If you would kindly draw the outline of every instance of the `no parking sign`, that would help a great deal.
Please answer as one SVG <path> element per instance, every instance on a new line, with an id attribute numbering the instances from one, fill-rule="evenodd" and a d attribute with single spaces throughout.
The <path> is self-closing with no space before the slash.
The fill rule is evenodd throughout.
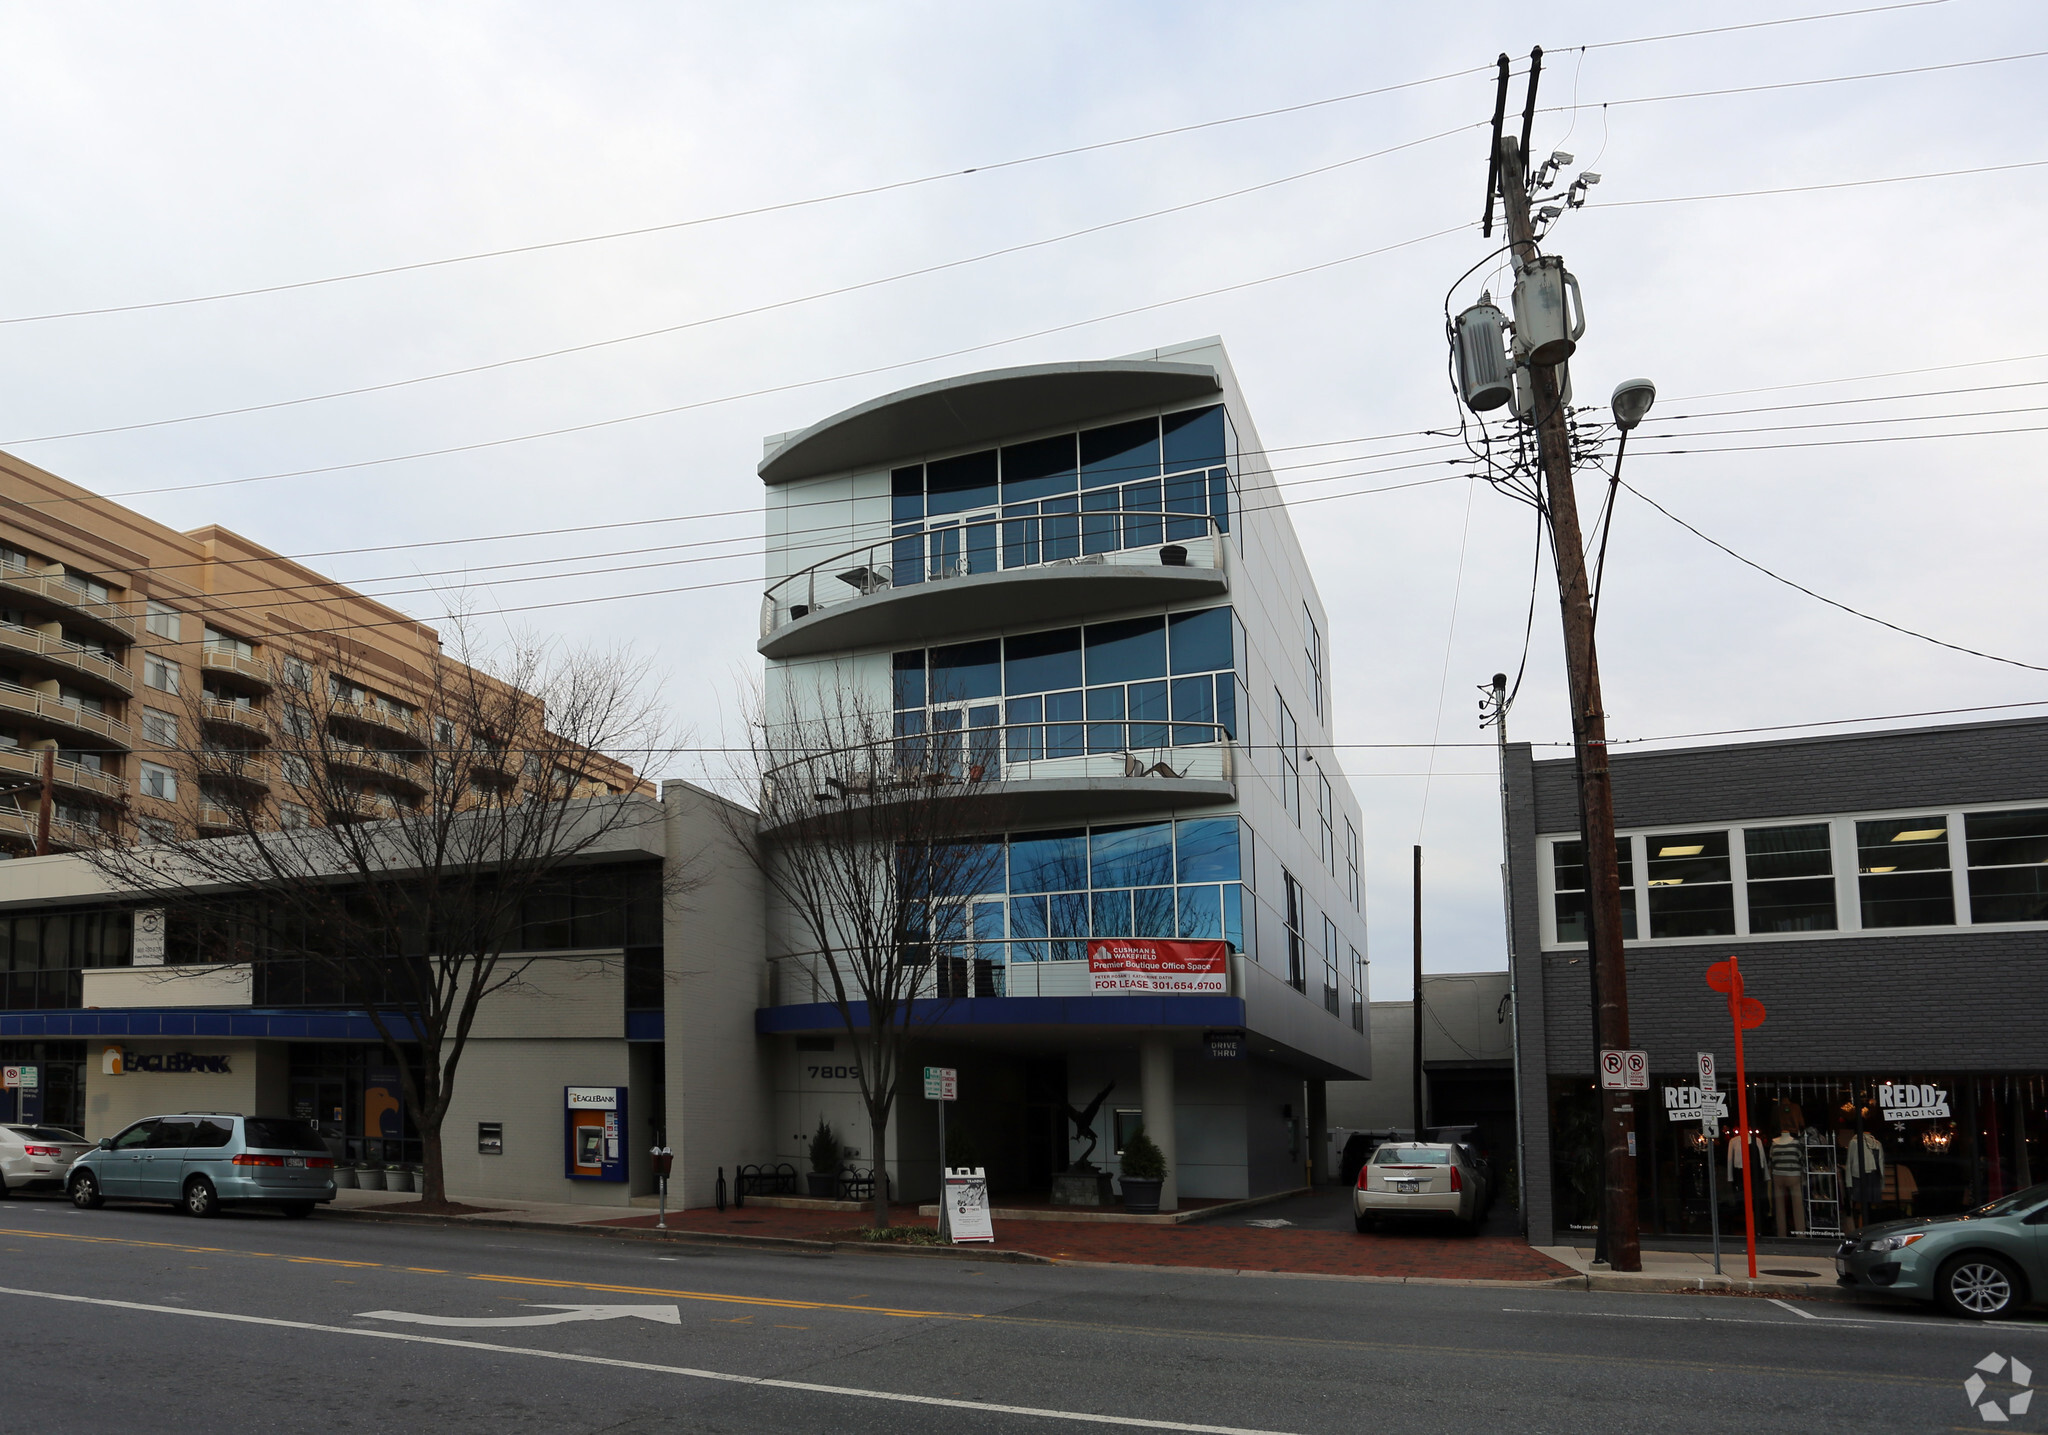
<path id="1" fill-rule="evenodd" d="M 1602 1089 L 1615 1090 L 1649 1090 L 1649 1084 L 1647 1052 L 1639 1050 L 1603 1049 L 1600 1054 L 1600 1084 Z"/>

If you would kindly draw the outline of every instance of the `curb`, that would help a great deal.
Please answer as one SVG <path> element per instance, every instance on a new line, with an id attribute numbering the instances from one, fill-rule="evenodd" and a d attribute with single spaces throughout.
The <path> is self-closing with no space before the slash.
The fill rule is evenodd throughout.
<path id="1" fill-rule="evenodd" d="M 864 1254 L 1016 1264 L 1056 1264 L 1052 1259 L 1027 1252 L 957 1246 L 917 1246 L 875 1242 L 832 1242 L 799 1238 L 579 1224 L 553 1224 L 473 1217 L 388 1213 L 372 1209 L 322 1212 L 323 1216 L 405 1225 L 549 1233 L 572 1233 L 603 1238 L 676 1244 L 697 1244 L 822 1256 L 841 1254 Z"/>

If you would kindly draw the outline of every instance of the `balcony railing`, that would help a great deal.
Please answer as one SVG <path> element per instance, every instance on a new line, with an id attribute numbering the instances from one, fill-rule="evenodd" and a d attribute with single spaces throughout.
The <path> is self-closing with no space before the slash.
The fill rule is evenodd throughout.
<path id="1" fill-rule="evenodd" d="M 776 791 L 794 785 L 822 804 L 952 788 L 979 789 L 993 783 L 1089 779 L 1235 780 L 1233 737 L 1228 728 L 1216 723 L 1120 720 L 1091 722 L 1036 722 L 954 727 L 788 758 L 770 767 L 764 779 Z"/>
<path id="2" fill-rule="evenodd" d="M 64 573 L 35 572 L 8 562 L 0 562 L 0 588 L 27 594 L 63 609 L 70 615 L 117 637 L 120 641 L 133 643 L 138 627 L 135 618 L 124 610 L 127 605 L 112 600 L 95 598 Z"/>
<path id="3" fill-rule="evenodd" d="M 32 656 L 94 680 L 126 696 L 133 693 L 133 675 L 123 663 L 99 650 L 68 639 L 11 623 L 0 622 L 0 650 Z"/>
<path id="4" fill-rule="evenodd" d="M 914 998 L 955 1000 L 997 997 L 1067 997 L 1096 995 L 1085 951 L 1089 939 L 1085 935 L 1072 939 L 998 938 L 937 941 L 904 950 L 904 979 Z M 825 957 L 815 952 L 770 958 L 768 1006 L 832 1003 L 836 999 Z M 1203 994 L 1243 996 L 1245 954 L 1232 950 L 1225 964 L 1223 991 Z M 859 987 L 849 968 L 842 977 L 850 1000 L 860 1001 Z"/>
<path id="5" fill-rule="evenodd" d="M 102 739 L 125 750 L 131 745 L 131 732 L 126 723 L 51 694 L 42 693 L 10 683 L 0 682 L 0 711 L 26 716 Z"/>
<path id="6" fill-rule="evenodd" d="M 1016 517 L 989 516 L 876 541 L 837 553 L 773 584 L 764 596 L 759 634 L 764 639 L 787 624 L 861 598 L 984 573 L 1087 565 L 1212 569 L 1218 566 L 1223 523 L 1206 513 L 1109 509 Z"/>
<path id="7" fill-rule="evenodd" d="M 359 701 L 336 695 L 331 698 L 329 712 L 330 717 L 344 718 L 390 731 L 413 735 L 417 729 L 416 717 L 407 710 L 370 700 Z"/>
<path id="8" fill-rule="evenodd" d="M 396 752 L 347 744 L 333 743 L 326 749 L 325 760 L 329 766 L 352 769 L 394 779 L 422 789 L 427 785 L 415 764 Z"/>
<path id="9" fill-rule="evenodd" d="M 73 851 L 96 846 L 111 839 L 112 834 L 102 829 L 58 817 L 53 814 L 49 826 L 50 843 L 53 850 Z M 33 808 L 0 807 L 0 838 L 33 846 L 38 836 L 38 811 Z"/>
<path id="10" fill-rule="evenodd" d="M 270 662 L 242 652 L 235 645 L 208 639 L 202 648 L 201 665 L 205 671 L 228 674 L 265 688 L 274 686 L 274 673 Z"/>
<path id="11" fill-rule="evenodd" d="M 54 785 L 59 788 L 87 794 L 104 801 L 117 802 L 125 800 L 128 790 L 127 783 L 119 776 L 57 758 L 52 761 Z M 22 780 L 40 781 L 44 751 L 37 749 L 0 748 L 0 772 L 7 775 L 6 786 L 12 786 Z"/>
<path id="12" fill-rule="evenodd" d="M 204 722 L 230 727 L 257 736 L 266 742 L 270 740 L 271 730 L 268 716 L 259 709 L 241 704 L 204 697 L 201 702 L 201 716 Z"/>

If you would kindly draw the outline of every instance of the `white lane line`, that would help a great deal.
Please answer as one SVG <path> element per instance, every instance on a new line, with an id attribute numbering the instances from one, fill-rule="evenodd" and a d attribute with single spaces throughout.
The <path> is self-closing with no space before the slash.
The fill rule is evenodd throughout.
<path id="1" fill-rule="evenodd" d="M 1734 1317 L 1660 1315 L 1626 1312 L 1592 1311 L 1573 1311 L 1561 1312 L 1531 1308 L 1503 1307 L 1504 1312 L 1552 1315 L 1563 1314 L 1581 1317 L 1696 1323 L 1728 1323 L 1762 1325 L 1785 1330 L 1782 1321 Z M 1866 1328 L 1864 1323 L 1835 1319 L 1828 1324 Z"/>
<path id="2" fill-rule="evenodd" d="M 1983 1327 L 1971 1322 L 1922 1320 L 1889 1316 L 1860 1318 L 1817 1315 L 1795 1312 L 1826 1326 L 1858 1331 L 1905 1326 L 1932 1328 L 1980 1338 L 1985 1334 Z M 1503 1307 L 1504 1312 L 1638 1320 L 1755 1324 L 1782 1330 L 1794 1329 L 1777 1320 L 1759 1320 L 1747 1318 L 1656 1315 L 1630 1312 L 1588 1311 Z M 2030 1322 L 2001 1322 L 1997 1327 L 2000 1334 L 2027 1332 L 2048 1334 L 2048 1323 Z"/>
<path id="3" fill-rule="evenodd" d="M 1768 1302 L 1807 1320 L 1817 1320 L 1820 1318 L 1812 1313 L 1800 1309 L 1781 1299 L 1771 1297 Z"/>
<path id="4" fill-rule="evenodd" d="M 1284 1432 L 1062 1410 L 872 1390 L 496 1344 L 479 1341 L 338 1326 L 234 1313 L 191 1309 L 0 1286 L 0 1294 L 163 1315 L 169 1315 L 461 1349 L 671 1375 L 730 1384 L 879 1401 L 1105 1425 L 1196 1433 L 1200 1435 L 1284 1435 Z"/>

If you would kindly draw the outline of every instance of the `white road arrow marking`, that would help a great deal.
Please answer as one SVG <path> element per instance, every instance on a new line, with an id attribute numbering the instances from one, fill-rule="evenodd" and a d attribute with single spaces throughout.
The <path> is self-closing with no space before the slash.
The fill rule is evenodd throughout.
<path id="1" fill-rule="evenodd" d="M 535 1327 L 582 1321 L 596 1321 L 635 1317 L 671 1324 L 680 1324 L 679 1308 L 674 1305 L 561 1305 L 549 1304 L 544 1307 L 550 1314 L 476 1318 L 454 1317 L 386 1310 L 361 1313 L 359 1317 L 441 1327 Z"/>

